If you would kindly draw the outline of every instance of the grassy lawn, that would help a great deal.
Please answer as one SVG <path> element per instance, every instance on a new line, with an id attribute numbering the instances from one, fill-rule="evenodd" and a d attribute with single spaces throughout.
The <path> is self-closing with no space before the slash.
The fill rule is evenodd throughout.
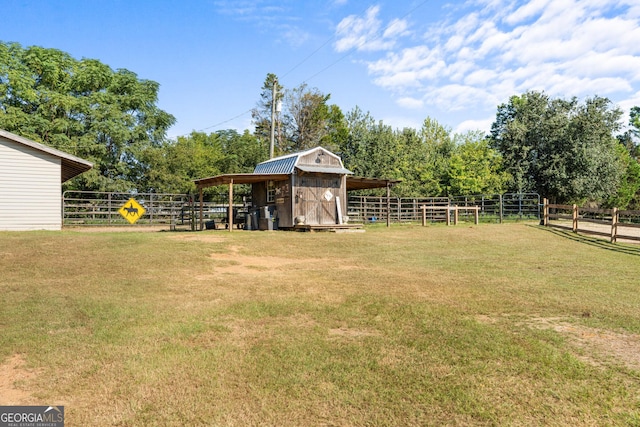
<path id="1" fill-rule="evenodd" d="M 65 405 L 66 426 L 314 425 L 367 426 L 478 425 L 640 425 L 640 247 L 618 245 L 548 230 L 532 224 L 370 227 L 365 233 L 223 232 L 177 233 L 91 233 L 83 231 L 0 233 L 0 364 L 15 380 L 0 386 L 0 404 Z"/>

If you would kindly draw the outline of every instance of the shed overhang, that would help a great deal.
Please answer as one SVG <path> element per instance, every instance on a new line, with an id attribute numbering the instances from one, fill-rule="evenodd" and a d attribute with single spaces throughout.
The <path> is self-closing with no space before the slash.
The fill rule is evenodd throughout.
<path id="1" fill-rule="evenodd" d="M 377 178 L 358 177 L 352 176 L 347 176 L 346 183 L 347 191 L 360 190 L 380 188 L 385 188 L 393 186 L 401 182 L 400 180 Z"/>
<path id="2" fill-rule="evenodd" d="M 251 184 L 270 181 L 280 181 L 288 179 L 290 175 L 288 174 L 262 174 L 247 173 L 243 174 L 227 174 L 196 180 L 194 182 L 198 188 L 205 188 L 228 184 Z"/>

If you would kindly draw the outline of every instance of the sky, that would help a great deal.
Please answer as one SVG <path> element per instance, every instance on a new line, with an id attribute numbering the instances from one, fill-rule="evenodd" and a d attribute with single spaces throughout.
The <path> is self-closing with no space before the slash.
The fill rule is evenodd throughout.
<path id="1" fill-rule="evenodd" d="M 35 45 L 65 51 L 76 59 L 95 58 L 115 69 L 124 68 L 160 84 L 158 106 L 176 117 L 176 124 L 167 131 L 171 139 L 194 131 L 211 132 L 228 129 L 253 130 L 250 111 L 257 105 L 267 73 L 274 73 L 285 88 L 292 89 L 304 84 L 330 96 L 330 103 L 338 105 L 345 114 L 356 107 L 393 128 L 419 128 L 428 116 L 457 133 L 473 130 L 489 131 L 499 105 L 529 90 L 543 91 L 554 98 L 605 96 L 622 109 L 626 125 L 630 107 L 640 105 L 640 2 L 634 0 L 473 0 L 466 1 L 412 0 L 93 0 L 1 0 L 0 42 L 18 42 L 24 47 Z"/>

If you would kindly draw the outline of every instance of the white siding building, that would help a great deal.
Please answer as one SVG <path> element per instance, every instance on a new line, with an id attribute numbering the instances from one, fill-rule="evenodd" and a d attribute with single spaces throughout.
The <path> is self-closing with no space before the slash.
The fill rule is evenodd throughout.
<path id="1" fill-rule="evenodd" d="M 62 226 L 62 183 L 90 169 L 93 165 L 87 161 L 0 129 L 0 230 L 60 230 Z"/>

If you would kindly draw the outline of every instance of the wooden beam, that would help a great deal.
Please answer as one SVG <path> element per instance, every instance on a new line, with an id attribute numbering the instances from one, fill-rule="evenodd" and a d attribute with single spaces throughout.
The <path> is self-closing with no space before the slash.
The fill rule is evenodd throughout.
<path id="1" fill-rule="evenodd" d="M 390 203 L 390 191 L 391 185 L 389 181 L 387 181 L 387 219 L 386 217 L 387 223 L 387 227 L 390 227 L 390 208 L 391 210 Z"/>
<path id="2" fill-rule="evenodd" d="M 204 228 L 203 208 L 203 188 L 199 186 L 199 214 L 200 230 L 201 232 Z"/>
<path id="3" fill-rule="evenodd" d="M 230 232 L 232 231 L 233 227 L 234 218 L 233 217 L 233 179 L 231 179 L 229 185 L 229 193 L 228 204 L 229 202 L 228 211 L 228 227 Z"/>

